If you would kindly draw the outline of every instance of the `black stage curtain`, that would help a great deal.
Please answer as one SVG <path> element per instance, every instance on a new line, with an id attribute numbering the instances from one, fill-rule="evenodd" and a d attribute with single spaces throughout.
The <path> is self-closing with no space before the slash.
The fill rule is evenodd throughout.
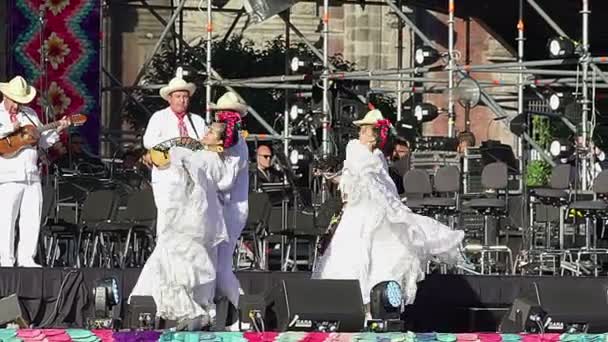
<path id="1" fill-rule="evenodd" d="M 494 330 L 504 311 L 483 310 L 495 308 L 508 308 L 519 294 L 528 291 L 533 283 L 559 282 L 559 286 L 572 289 L 596 288 L 598 284 L 608 284 L 608 278 L 580 278 L 525 276 L 484 276 L 430 275 L 420 283 L 415 303 L 407 308 L 405 318 L 408 329 L 415 331 L 462 332 L 468 331 Z M 36 326 L 53 327 L 83 327 L 86 319 L 94 317 L 93 289 L 97 281 L 109 277 L 114 277 L 119 282 L 123 303 L 123 313 L 126 313 L 126 301 L 137 280 L 140 269 L 62 269 L 58 268 L 40 269 L 0 268 L 0 298 L 16 293 L 20 299 L 25 318 Z M 264 294 L 278 284 L 283 279 L 310 279 L 310 272 L 238 272 L 237 275 L 246 294 Z"/>

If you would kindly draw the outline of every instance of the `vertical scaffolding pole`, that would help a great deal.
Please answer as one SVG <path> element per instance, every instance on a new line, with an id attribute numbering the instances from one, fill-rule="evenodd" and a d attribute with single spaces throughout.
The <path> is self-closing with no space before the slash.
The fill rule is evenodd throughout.
<path id="1" fill-rule="evenodd" d="M 212 71 L 212 35 L 213 31 L 212 20 L 212 0 L 207 0 L 207 31 L 206 54 L 206 70 L 207 74 L 206 91 L 206 97 L 205 101 L 206 105 L 206 122 L 209 124 L 211 121 L 211 100 L 212 78 L 211 79 Z"/>
<path id="2" fill-rule="evenodd" d="M 330 153 L 329 134 L 330 125 L 329 114 L 329 100 L 328 96 L 329 80 L 328 75 L 329 71 L 328 66 L 329 28 L 329 0 L 324 0 L 323 19 L 323 70 L 322 81 L 323 87 L 322 130 L 322 154 L 324 159 L 328 157 Z"/>
<path id="3" fill-rule="evenodd" d="M 583 55 L 581 59 L 582 75 L 582 139 L 583 149 L 588 148 L 590 137 L 588 136 L 589 126 L 589 114 L 590 110 L 589 105 L 589 67 L 590 63 L 589 48 L 589 15 L 590 13 L 588 0 L 582 0 L 582 45 Z M 589 162 L 587 158 L 582 158 L 582 166 L 583 172 L 581 172 L 582 178 L 582 189 L 587 190 L 589 186 Z"/>
<path id="4" fill-rule="evenodd" d="M 527 194 L 528 189 L 526 184 L 528 155 L 526 142 L 521 135 L 518 139 L 518 147 L 519 171 L 520 175 L 519 188 L 521 192 L 522 199 L 521 204 L 523 239 L 523 243 L 524 249 L 532 249 L 531 238 L 530 224 L 528 216 L 529 202 Z M 525 28 L 523 14 L 523 0 L 519 0 L 519 18 L 517 24 L 517 28 L 518 34 L 517 38 L 518 52 L 518 62 L 522 64 L 524 60 Z M 524 126 L 524 131 L 528 134 L 529 126 L 529 115 L 524 113 L 524 75 L 521 71 L 518 76 L 518 103 L 517 105 L 518 115 L 525 115 Z M 520 65 L 519 70 L 523 71 L 524 67 Z"/>
<path id="5" fill-rule="evenodd" d="M 455 137 L 455 122 L 454 99 L 453 88 L 454 90 L 454 71 L 455 67 L 454 54 L 454 26 L 455 20 L 454 16 L 455 6 L 455 0 L 449 0 L 449 8 L 448 31 L 448 137 Z"/>
<path id="6" fill-rule="evenodd" d="M 402 20 L 398 18 L 397 33 L 397 67 L 399 72 L 403 67 L 403 29 L 404 25 Z M 402 85 L 403 81 L 397 81 L 397 116 L 396 118 L 399 122 L 402 118 L 402 108 L 403 98 Z M 400 9 L 402 9 L 402 0 L 398 0 L 397 3 Z M 401 73 L 399 73 L 399 77 L 401 78 Z"/>
<path id="7" fill-rule="evenodd" d="M 283 139 L 283 152 L 288 158 L 289 154 L 289 140 L 290 136 L 289 131 L 289 122 L 290 118 L 289 113 L 290 109 L 289 104 L 289 100 L 290 90 L 285 89 L 284 96 L 284 116 Z M 285 23 L 285 41 L 286 47 L 284 59 L 285 58 L 284 64 L 285 62 L 285 75 L 289 75 L 290 65 L 290 57 L 289 53 L 290 41 L 290 27 L 288 24 L 290 20 L 290 8 L 285 11 L 286 20 Z"/>

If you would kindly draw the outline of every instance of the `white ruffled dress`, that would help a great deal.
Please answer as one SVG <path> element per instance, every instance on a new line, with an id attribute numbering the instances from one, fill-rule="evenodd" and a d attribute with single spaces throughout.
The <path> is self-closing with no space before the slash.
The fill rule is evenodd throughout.
<path id="1" fill-rule="evenodd" d="M 183 148 L 174 148 L 170 150 L 171 167 L 185 174 L 183 186 L 174 188 L 177 193 L 171 195 L 176 198 L 175 204 L 167 212 L 165 226 L 158 229 L 167 233 L 158 236 L 156 247 L 143 268 L 137 283 L 131 294 L 141 296 L 148 295 L 154 298 L 157 308 L 157 316 L 172 320 L 189 319 L 208 314 L 208 309 L 212 307 L 216 284 L 217 246 L 222 242 L 227 241 L 228 236 L 218 195 L 217 184 L 224 172 L 224 165 L 218 153 L 206 151 L 193 152 Z"/>
<path id="2" fill-rule="evenodd" d="M 404 294 L 406 305 L 414 302 L 418 282 L 424 279 L 426 264 L 431 258 L 436 257 L 448 263 L 455 263 L 461 260 L 459 247 L 464 235 L 463 231 L 453 230 L 434 219 L 416 214 L 401 202 L 394 184 L 388 173 L 388 168 L 385 157 L 377 148 L 372 152 L 357 140 L 351 140 L 347 146 L 346 157 L 340 182 L 340 189 L 346 202 L 341 220 L 327 249 L 317 264 L 312 278 L 323 279 L 357 279 L 360 283 L 364 304 L 370 303 L 370 290 L 377 284 L 383 281 L 393 280 L 400 283 Z"/>

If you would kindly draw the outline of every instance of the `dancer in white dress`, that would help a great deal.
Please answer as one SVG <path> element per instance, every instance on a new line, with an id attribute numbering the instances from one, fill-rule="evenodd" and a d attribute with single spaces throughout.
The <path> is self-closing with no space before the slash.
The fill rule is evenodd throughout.
<path id="1" fill-rule="evenodd" d="M 235 131 L 236 143 L 231 143 L 232 147 L 225 151 L 225 157 L 226 173 L 218 185 L 222 197 L 224 217 L 229 238 L 227 242 L 218 245 L 217 282 L 217 295 L 226 297 L 234 306 L 238 308 L 238 301 L 242 292 L 239 281 L 233 271 L 233 255 L 239 238 L 247 220 L 248 214 L 249 172 L 249 154 L 246 141 L 241 137 L 239 132 L 242 116 L 246 115 L 248 107 L 235 93 L 227 92 L 221 97 L 213 108 L 216 112 L 216 120 L 227 125 L 228 129 Z"/>
<path id="2" fill-rule="evenodd" d="M 394 184 L 389 175 L 386 159 L 380 149 L 386 142 L 390 124 L 377 109 L 366 114 L 365 119 L 354 122 L 360 127 L 359 139 L 350 141 L 346 151 L 346 158 L 339 181 L 339 187 L 345 202 L 342 216 L 331 241 L 316 267 L 313 278 L 324 279 L 357 279 L 360 283 L 364 304 L 370 303 L 370 292 L 373 286 L 383 281 L 394 280 L 401 284 L 407 305 L 413 303 L 417 288 L 416 282 L 423 280 L 426 262 L 435 256 L 446 262 L 453 263 L 459 262 L 461 258 L 459 247 L 464 235 L 463 231 L 455 231 L 433 219 L 415 214 L 401 202 Z"/>
<path id="3" fill-rule="evenodd" d="M 177 146 L 170 150 L 171 163 L 170 167 L 183 174 L 185 181 L 180 188 L 176 187 L 174 195 L 177 204 L 166 211 L 163 230 L 170 234 L 159 235 L 155 249 L 143 268 L 137 283 L 131 294 L 139 296 L 149 295 L 153 297 L 157 306 L 157 316 L 167 319 L 183 321 L 197 319 L 208 321 L 215 293 L 216 281 L 217 246 L 228 239 L 226 227 L 218 194 L 217 184 L 221 179 L 225 171 L 222 153 L 224 142 L 233 139 L 226 136 L 226 124 L 213 123 L 202 141 L 207 149 L 195 152 Z"/>

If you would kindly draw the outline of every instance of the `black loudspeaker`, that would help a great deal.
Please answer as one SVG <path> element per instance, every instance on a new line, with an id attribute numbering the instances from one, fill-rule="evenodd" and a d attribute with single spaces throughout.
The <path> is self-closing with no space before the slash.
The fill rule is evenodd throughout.
<path id="1" fill-rule="evenodd" d="M 20 328 L 24 329 L 28 327 L 28 323 L 22 316 L 21 308 L 19 302 L 18 298 L 16 294 L 13 294 L 5 298 L 0 299 L 0 325 L 4 325 L 12 322 L 16 323 Z"/>
<path id="2" fill-rule="evenodd" d="M 608 328 L 608 281 L 604 278 L 547 278 L 544 280 L 532 283 L 530 289 L 523 295 L 527 300 L 527 304 L 545 313 L 542 322 L 545 332 L 550 333 L 575 332 L 583 332 L 596 333 L 605 332 Z M 533 311 L 528 317 L 535 315 Z"/>
<path id="3" fill-rule="evenodd" d="M 131 296 L 128 308 L 127 321 L 126 328 L 145 330 L 154 330 L 158 322 L 156 322 L 156 316 L 157 308 L 154 300 L 152 296 Z"/>
<path id="4" fill-rule="evenodd" d="M 282 280 L 279 285 L 272 290 L 267 298 L 267 305 L 265 317 L 267 328 L 280 331 L 293 331 L 358 332 L 362 330 L 364 326 L 365 315 L 360 286 L 358 280 Z"/>
<path id="5" fill-rule="evenodd" d="M 509 313 L 505 315 L 500 325 L 499 331 L 506 333 L 518 333 L 522 332 L 535 333 L 541 333 L 544 327 L 546 314 L 540 306 L 534 300 L 523 297 L 517 297 L 514 301 Z"/>

